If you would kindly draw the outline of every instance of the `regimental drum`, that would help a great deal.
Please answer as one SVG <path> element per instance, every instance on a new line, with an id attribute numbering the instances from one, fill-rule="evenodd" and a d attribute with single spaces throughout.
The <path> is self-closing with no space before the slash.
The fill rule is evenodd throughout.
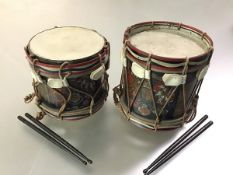
<path id="1" fill-rule="evenodd" d="M 121 57 L 123 67 L 120 85 L 114 88 L 114 100 L 116 104 L 124 114 L 125 117 L 136 125 L 145 128 L 153 130 L 164 129 L 169 129 L 181 127 L 185 123 L 192 121 L 196 114 L 196 109 L 198 98 L 198 94 L 205 75 L 207 71 L 213 51 L 213 43 L 210 37 L 205 33 L 193 27 L 187 25 L 171 22 L 155 21 L 136 24 L 128 28 L 125 32 L 123 41 L 124 45 Z"/>
<path id="2" fill-rule="evenodd" d="M 108 91 L 109 87 L 108 82 L 108 75 L 106 71 L 109 67 L 110 46 L 106 39 L 96 31 L 79 27 L 71 26 L 65 27 L 57 27 L 43 31 L 35 35 L 29 42 L 25 49 L 28 61 L 32 70 L 34 92 L 25 98 L 26 103 L 32 101 L 33 97 L 36 97 L 36 103 L 40 110 L 38 118 L 42 118 L 46 114 L 60 119 L 73 120 L 79 119 L 87 117 L 96 112 L 102 107 L 108 95 Z"/>

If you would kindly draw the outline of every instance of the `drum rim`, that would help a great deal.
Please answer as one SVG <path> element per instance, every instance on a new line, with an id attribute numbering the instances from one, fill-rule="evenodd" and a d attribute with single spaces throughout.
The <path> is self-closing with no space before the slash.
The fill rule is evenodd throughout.
<path id="1" fill-rule="evenodd" d="M 151 66 L 150 70 L 154 71 L 152 72 L 167 73 L 182 73 L 183 71 L 183 66 L 181 67 L 167 67 L 151 64 Z M 146 64 L 148 64 L 144 61 L 138 59 L 133 56 L 129 55 L 130 56 L 126 56 L 126 59 L 131 61 L 132 62 L 138 63 L 140 65 L 146 69 Z M 207 62 L 203 64 L 198 66 L 193 66 L 188 69 L 188 71 L 189 73 L 197 71 L 202 68 L 208 64 L 208 62 Z"/>
<path id="2" fill-rule="evenodd" d="M 185 60 L 188 58 L 180 58 L 159 56 L 154 54 L 150 54 L 144 51 L 139 49 L 131 44 L 129 40 L 129 34 L 132 29 L 133 31 L 135 27 L 142 27 L 146 25 L 153 25 L 155 24 L 160 25 L 158 24 L 170 26 L 171 25 L 186 29 L 196 33 L 201 36 L 203 35 L 203 39 L 205 39 L 208 43 L 210 47 L 210 49 L 209 49 L 202 54 L 196 55 L 198 56 L 189 57 L 190 62 L 191 61 L 194 61 L 199 60 L 206 57 L 211 53 L 209 52 L 213 52 L 213 42 L 211 38 L 204 32 L 192 26 L 180 23 L 175 22 L 163 21 L 151 21 L 147 22 L 144 22 L 135 24 L 127 28 L 124 34 L 124 36 L 123 43 L 132 50 L 143 56 L 147 57 L 151 57 L 152 59 L 156 59 L 160 61 L 177 62 L 187 61 Z"/>
<path id="3" fill-rule="evenodd" d="M 74 63 L 77 62 L 88 61 L 93 58 L 98 57 L 99 54 L 103 52 L 106 47 L 110 47 L 109 46 L 108 42 L 105 37 L 95 30 L 88 28 L 77 26 L 54 26 L 56 27 L 46 29 L 37 33 L 33 36 L 31 37 L 26 46 L 26 48 L 30 54 L 30 55 L 34 56 L 41 61 L 45 63 L 54 64 L 60 64 L 64 62 Z M 32 50 L 30 48 L 30 43 L 34 37 L 35 38 L 38 35 L 44 32 L 55 29 L 56 28 L 65 28 L 68 27 L 79 28 L 95 32 L 97 34 L 104 40 L 104 44 L 100 50 L 92 55 L 85 57 L 75 59 L 65 60 L 54 60 L 43 57 L 32 52 Z"/>

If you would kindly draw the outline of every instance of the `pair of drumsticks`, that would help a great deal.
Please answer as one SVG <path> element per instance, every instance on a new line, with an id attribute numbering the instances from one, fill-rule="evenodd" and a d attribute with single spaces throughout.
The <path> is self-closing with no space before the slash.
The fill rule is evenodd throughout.
<path id="1" fill-rule="evenodd" d="M 153 172 L 166 162 L 180 151 L 195 139 L 199 136 L 210 127 L 213 123 L 213 121 L 210 121 L 207 123 L 205 125 L 195 132 L 194 132 L 208 117 L 209 116 L 205 115 L 198 121 L 189 129 L 175 141 L 157 158 L 145 169 L 143 171 L 144 174 L 147 175 L 151 174 Z"/>
<path id="2" fill-rule="evenodd" d="M 69 153 L 74 156 L 85 165 L 87 165 L 87 162 L 91 164 L 92 162 L 92 160 L 91 160 L 69 143 L 60 136 L 46 126 L 38 120 L 29 114 L 27 112 L 25 115 L 26 117 L 18 116 L 18 119 L 25 124 L 38 133 L 50 141 L 63 150 Z M 30 119 L 29 120 L 31 121 L 29 121 L 26 118 Z"/>
<path id="3" fill-rule="evenodd" d="M 210 127 L 213 123 L 213 121 L 210 121 L 198 130 L 194 132 L 208 117 L 206 114 L 181 136 L 174 142 L 156 159 L 145 169 L 144 168 L 143 172 L 145 175 L 149 175 L 150 174 L 157 169 L 171 158 L 180 151 L 186 146 L 199 136 Z M 87 165 L 87 162 L 91 164 L 93 162 L 69 143 L 53 131 L 29 114 L 27 112 L 25 115 L 30 121 L 21 116 L 18 116 L 18 119 L 22 122 L 41 135 L 56 145 L 63 150 L 71 154 L 80 160 L 83 164 Z"/>

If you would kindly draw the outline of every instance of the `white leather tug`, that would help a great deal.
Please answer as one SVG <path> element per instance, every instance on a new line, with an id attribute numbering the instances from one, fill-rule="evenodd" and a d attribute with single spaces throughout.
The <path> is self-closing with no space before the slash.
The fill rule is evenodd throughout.
<path id="1" fill-rule="evenodd" d="M 133 62 L 131 68 L 132 71 L 134 75 L 138 77 L 139 78 L 151 79 L 150 78 L 150 70 L 147 70 L 145 69 L 141 66 L 135 62 Z"/>
<path id="2" fill-rule="evenodd" d="M 97 69 L 93 71 L 90 75 L 90 78 L 93 80 L 97 80 L 101 78 L 105 71 L 105 65 L 104 64 L 102 65 Z"/>
<path id="3" fill-rule="evenodd" d="M 125 57 L 125 47 L 122 48 L 122 49 L 120 58 L 123 66 L 126 67 L 127 65 L 127 61 Z"/>
<path id="4" fill-rule="evenodd" d="M 48 86 L 52 88 L 56 88 L 54 89 L 58 88 L 67 87 L 69 86 L 67 81 L 66 78 L 62 79 L 60 79 L 48 78 L 47 83 Z"/>
<path id="5" fill-rule="evenodd" d="M 208 70 L 209 66 L 208 64 L 207 66 L 205 66 L 202 70 L 197 73 L 197 77 L 198 81 L 202 80 L 206 74 Z"/>
<path id="6" fill-rule="evenodd" d="M 41 79 L 40 75 L 39 75 L 33 70 L 32 69 L 31 75 L 32 77 L 36 82 L 43 83 L 42 79 Z"/>
<path id="7" fill-rule="evenodd" d="M 186 75 L 172 74 L 164 74 L 162 78 L 163 81 L 166 86 L 177 86 L 181 84 L 185 84 L 186 80 L 187 75 L 186 77 Z"/>

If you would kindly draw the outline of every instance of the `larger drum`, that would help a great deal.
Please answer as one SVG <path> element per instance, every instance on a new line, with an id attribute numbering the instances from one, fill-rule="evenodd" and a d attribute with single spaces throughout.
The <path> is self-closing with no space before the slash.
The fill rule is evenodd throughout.
<path id="1" fill-rule="evenodd" d="M 25 102 L 30 102 L 35 96 L 37 106 L 42 110 L 39 113 L 38 118 L 42 117 L 46 114 L 60 119 L 73 120 L 80 119 L 84 117 L 87 117 L 96 112 L 101 108 L 107 98 L 109 86 L 108 83 L 108 75 L 106 71 L 109 67 L 110 46 L 106 39 L 98 33 L 96 31 L 79 27 L 56 27 L 41 32 L 35 35 L 29 42 L 25 49 L 28 61 L 32 70 L 34 92 L 25 98 Z"/>
<path id="2" fill-rule="evenodd" d="M 149 22 L 141 23 L 131 26 L 125 31 L 123 52 L 121 56 L 123 67 L 120 85 L 114 88 L 114 100 L 116 104 L 124 114 L 127 119 L 138 126 L 152 130 L 177 128 L 188 122 L 192 121 L 196 114 L 196 109 L 198 98 L 198 94 L 205 75 L 207 71 L 213 51 L 213 43 L 209 36 L 205 33 L 193 27 L 187 25 L 171 22 L 163 22 L 157 21 L 155 22 Z"/>

